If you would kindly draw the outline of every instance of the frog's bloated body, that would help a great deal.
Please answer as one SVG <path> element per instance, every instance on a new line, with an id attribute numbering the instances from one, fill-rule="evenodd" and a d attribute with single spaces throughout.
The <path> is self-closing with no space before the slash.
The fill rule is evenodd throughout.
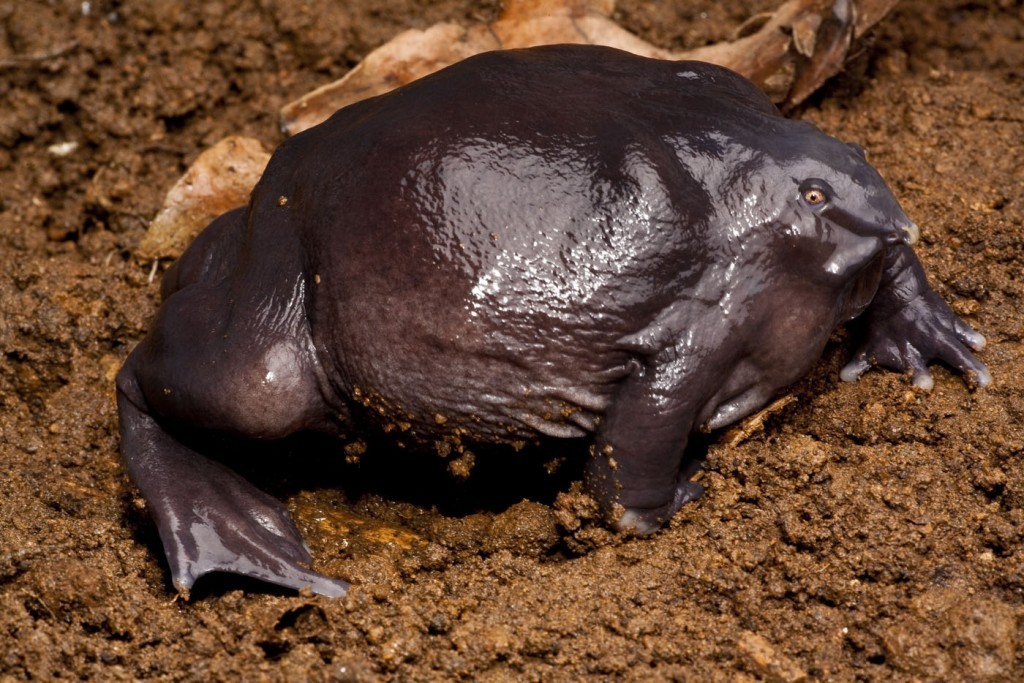
<path id="1" fill-rule="evenodd" d="M 862 313 L 868 317 L 868 340 L 843 374 L 852 380 L 872 363 L 914 372 L 915 384 L 930 385 L 926 362 L 938 359 L 988 382 L 986 368 L 966 349 L 984 344 L 932 291 L 907 241 L 913 225 L 859 148 L 839 142 L 805 123 L 784 119 L 749 81 L 711 64 L 643 59 L 605 47 L 555 46 L 482 54 L 383 96 L 348 106 L 322 125 L 288 140 L 275 154 L 247 207 L 227 213 L 208 227 L 164 279 L 164 302 L 149 335 L 129 358 L 118 380 L 124 454 L 130 473 L 153 510 L 178 588 L 185 591 L 205 571 L 229 571 L 326 594 L 341 594 L 346 585 L 308 570 L 309 554 L 283 506 L 210 457 L 203 434 L 275 439 L 306 429 L 340 433 L 397 426 L 407 440 L 446 451 L 479 441 L 521 444 L 542 435 L 594 440 L 586 484 L 618 527 L 650 532 L 701 491 L 682 466 L 688 434 L 700 427 L 720 427 L 751 414 L 810 369 L 836 326 Z"/>

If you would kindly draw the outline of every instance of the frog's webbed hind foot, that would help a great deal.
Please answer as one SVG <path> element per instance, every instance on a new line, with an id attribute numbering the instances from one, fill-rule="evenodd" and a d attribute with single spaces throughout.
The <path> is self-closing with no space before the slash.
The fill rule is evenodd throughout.
<path id="1" fill-rule="evenodd" d="M 346 582 L 326 577 L 309 569 L 311 556 L 285 507 L 226 467 L 200 454 L 177 440 L 131 401 L 122 389 L 118 394 L 123 450 L 130 475 L 142 493 L 157 525 L 176 589 L 186 597 L 197 579 L 210 572 L 227 572 L 254 578 L 280 586 L 299 590 L 309 588 L 313 593 L 333 597 L 344 596 L 348 586 Z"/>
<path id="2" fill-rule="evenodd" d="M 150 504 L 161 508 L 154 511 L 175 588 L 186 596 L 198 578 L 210 572 L 228 572 L 257 579 L 276 585 L 297 590 L 309 589 L 314 593 L 331 597 L 345 596 L 348 586 L 346 582 L 330 578 L 311 570 L 312 558 L 294 523 L 283 505 L 219 463 L 196 454 L 194 462 L 184 465 L 196 478 L 163 497 L 150 499 Z"/>

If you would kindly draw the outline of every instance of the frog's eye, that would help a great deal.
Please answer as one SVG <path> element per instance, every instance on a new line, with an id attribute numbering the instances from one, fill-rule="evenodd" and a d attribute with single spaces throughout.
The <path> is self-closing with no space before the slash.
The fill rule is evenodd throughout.
<path id="1" fill-rule="evenodd" d="M 818 188 L 811 188 L 803 191 L 803 197 L 806 202 L 812 206 L 816 206 L 824 203 L 827 199 L 824 191 Z"/>
<path id="2" fill-rule="evenodd" d="M 808 205 L 812 207 L 820 207 L 829 202 L 833 196 L 832 188 L 825 181 L 818 179 L 810 179 L 801 184 L 800 189 L 800 195 L 803 201 Z"/>

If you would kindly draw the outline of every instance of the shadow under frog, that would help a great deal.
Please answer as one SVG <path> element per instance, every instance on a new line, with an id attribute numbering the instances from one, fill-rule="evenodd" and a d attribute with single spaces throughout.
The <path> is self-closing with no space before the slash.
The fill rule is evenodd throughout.
<path id="1" fill-rule="evenodd" d="M 247 205 L 215 219 L 164 277 L 162 306 L 149 333 L 129 357 L 117 380 L 123 456 L 156 521 L 177 590 L 187 592 L 201 574 L 222 570 L 327 595 L 342 595 L 348 584 L 311 571 L 311 556 L 283 506 L 218 461 L 209 435 L 273 441 L 304 430 L 343 435 L 394 430 L 426 451 L 457 452 L 474 443 L 531 444 L 541 437 L 590 440 L 584 483 L 616 528 L 651 533 L 702 491 L 682 464 L 690 432 L 725 426 L 754 412 L 811 369 L 837 325 L 862 315 L 867 337 L 841 375 L 855 380 L 871 363 L 912 374 L 915 385 L 930 387 L 927 362 L 939 360 L 987 384 L 990 375 L 970 351 L 985 344 L 931 289 L 909 244 L 917 230 L 860 149 L 827 136 L 808 123 L 785 119 L 759 90 L 731 71 L 702 63 L 653 60 L 594 46 L 550 46 L 481 54 L 386 95 L 352 105 L 279 147 Z"/>

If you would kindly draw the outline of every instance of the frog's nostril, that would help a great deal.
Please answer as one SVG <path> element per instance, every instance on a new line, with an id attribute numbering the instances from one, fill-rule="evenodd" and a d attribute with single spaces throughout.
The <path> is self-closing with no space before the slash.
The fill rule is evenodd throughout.
<path id="1" fill-rule="evenodd" d="M 905 233 L 902 229 L 894 231 L 889 231 L 885 232 L 882 238 L 885 244 L 891 246 L 903 244 L 907 244 L 907 238 Z"/>

